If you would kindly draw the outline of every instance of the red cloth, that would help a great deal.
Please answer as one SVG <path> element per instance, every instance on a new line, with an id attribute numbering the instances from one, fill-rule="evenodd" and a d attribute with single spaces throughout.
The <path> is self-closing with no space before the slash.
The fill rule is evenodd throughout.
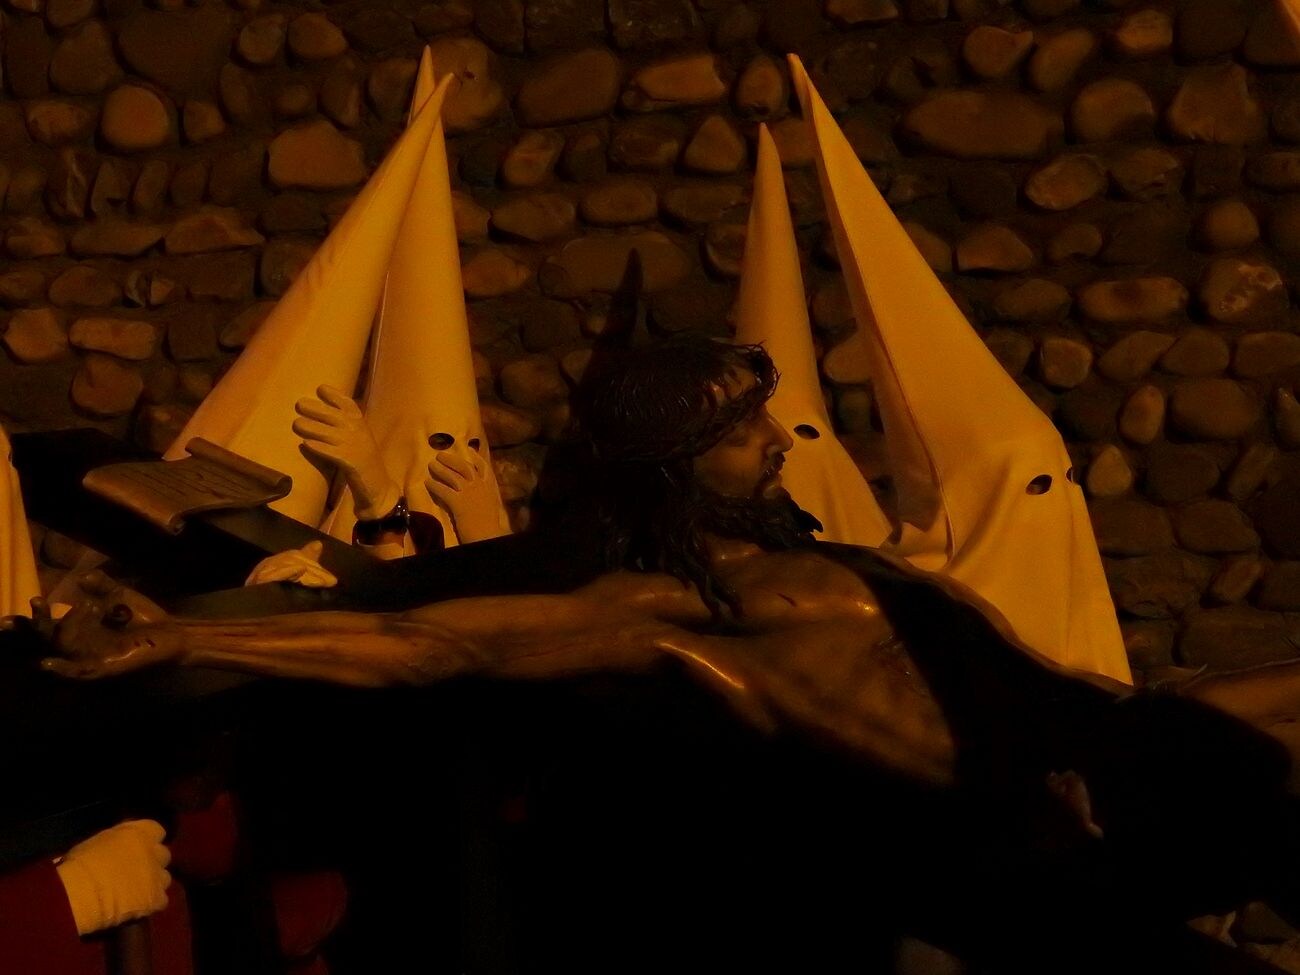
<path id="1" fill-rule="evenodd" d="M 0 876 L 0 971 L 6 975 L 108 975 L 105 936 L 78 937 L 65 891 L 51 862 L 41 861 Z M 193 975 L 188 905 L 183 888 L 175 882 L 168 890 L 169 907 L 149 919 L 154 975 Z"/>

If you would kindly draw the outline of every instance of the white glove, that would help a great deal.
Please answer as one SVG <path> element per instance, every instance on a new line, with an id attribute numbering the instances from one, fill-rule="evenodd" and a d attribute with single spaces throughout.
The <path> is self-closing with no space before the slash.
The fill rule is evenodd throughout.
<path id="1" fill-rule="evenodd" d="M 330 588 L 337 585 L 338 579 L 319 563 L 324 544 L 316 539 L 297 550 L 289 550 L 272 555 L 258 562 L 243 584 L 249 586 L 272 582 L 293 582 L 309 588 Z"/>
<path id="2" fill-rule="evenodd" d="M 458 446 L 438 451 L 428 466 L 429 477 L 424 484 L 431 497 L 451 515 L 459 542 L 466 543 L 498 537 L 509 532 L 501 523 L 500 502 L 489 471 L 488 462 L 479 451 Z"/>
<path id="3" fill-rule="evenodd" d="M 130 820 L 102 831 L 73 847 L 56 864 L 56 870 L 67 894 L 78 933 L 83 936 L 158 912 L 168 905 L 166 890 L 172 880 L 166 868 L 170 861 L 170 851 L 161 843 L 166 833 L 160 824 L 151 820 Z"/>
<path id="4" fill-rule="evenodd" d="M 291 427 L 303 440 L 303 445 L 311 454 L 331 461 L 339 468 L 352 492 L 357 520 L 378 519 L 389 513 L 401 497 L 400 489 L 388 474 L 377 444 L 356 402 L 335 388 L 323 384 L 317 390 L 317 398 L 304 398 L 297 401 L 294 408 L 299 415 Z"/>

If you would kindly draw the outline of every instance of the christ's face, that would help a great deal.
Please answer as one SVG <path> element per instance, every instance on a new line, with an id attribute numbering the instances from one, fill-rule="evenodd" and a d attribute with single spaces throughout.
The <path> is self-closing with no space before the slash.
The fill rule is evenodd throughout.
<path id="1" fill-rule="evenodd" d="M 726 433 L 722 440 L 694 459 L 694 472 L 697 482 L 703 487 L 721 496 L 734 499 L 773 500 L 784 496 L 780 470 L 784 462 L 784 454 L 794 445 L 790 435 L 771 415 L 765 406 L 760 406 Z M 753 373 L 745 371 L 731 375 L 720 392 L 723 398 L 732 399 L 745 393 L 757 383 Z"/>

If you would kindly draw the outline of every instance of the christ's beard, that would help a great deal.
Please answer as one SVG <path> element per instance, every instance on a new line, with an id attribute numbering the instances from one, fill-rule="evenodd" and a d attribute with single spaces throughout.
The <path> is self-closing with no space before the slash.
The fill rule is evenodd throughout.
<path id="1" fill-rule="evenodd" d="M 721 495 L 697 485 L 695 489 L 700 512 L 699 528 L 722 537 L 752 541 L 767 549 L 788 549 L 813 541 L 812 531 L 822 531 L 822 525 L 814 516 L 803 510 L 783 490 L 774 498 L 734 498 Z"/>

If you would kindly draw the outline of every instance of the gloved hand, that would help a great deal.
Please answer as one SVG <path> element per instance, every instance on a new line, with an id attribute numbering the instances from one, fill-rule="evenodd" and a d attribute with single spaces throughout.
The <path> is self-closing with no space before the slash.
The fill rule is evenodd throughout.
<path id="1" fill-rule="evenodd" d="M 281 552 L 268 557 L 257 564 L 245 581 L 246 586 L 278 581 L 295 583 L 310 588 L 329 588 L 337 585 L 338 579 L 319 563 L 324 544 L 317 540 L 308 543 L 300 549 Z"/>
<path id="2" fill-rule="evenodd" d="M 503 524 L 499 497 L 490 474 L 487 460 L 479 451 L 458 445 L 452 448 L 438 451 L 428 466 L 429 477 L 424 484 L 431 497 L 451 515 L 459 542 L 466 543 L 493 538 L 509 533 L 508 526 Z"/>
<path id="3" fill-rule="evenodd" d="M 172 880 L 166 868 L 170 861 L 170 853 L 162 843 L 165 833 L 161 825 L 151 820 L 130 820 L 102 831 L 70 849 L 56 864 L 56 870 L 67 894 L 78 933 L 83 936 L 158 912 L 167 906 L 166 890 Z"/>
<path id="4" fill-rule="evenodd" d="M 317 388 L 317 398 L 302 398 L 294 405 L 299 417 L 292 425 L 293 431 L 303 438 L 303 445 L 311 454 L 329 460 L 339 468 L 352 492 L 356 517 L 360 520 L 378 519 L 389 513 L 401 497 L 401 491 L 386 469 L 377 444 L 356 402 L 334 387 L 323 385 Z"/>

